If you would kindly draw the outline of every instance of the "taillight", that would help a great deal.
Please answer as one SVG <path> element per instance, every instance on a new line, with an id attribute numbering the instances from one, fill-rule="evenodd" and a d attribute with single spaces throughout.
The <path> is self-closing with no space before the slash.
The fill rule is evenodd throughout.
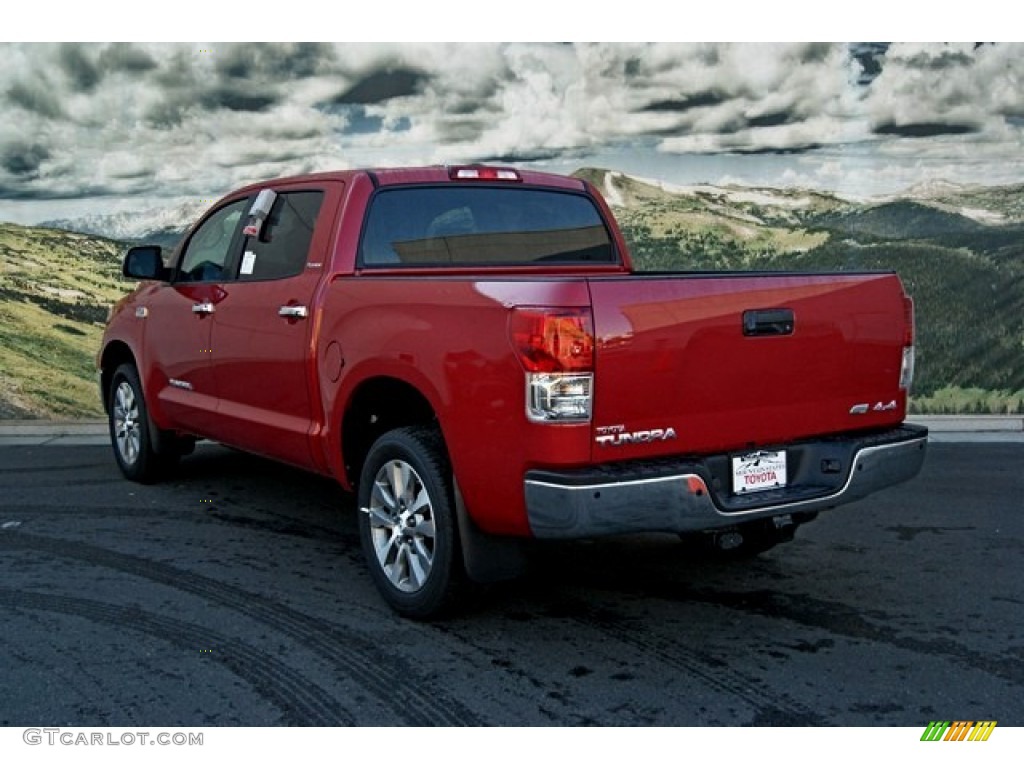
<path id="1" fill-rule="evenodd" d="M 526 409 L 529 420 L 539 422 L 559 422 L 588 421 L 591 415 L 593 390 L 594 338 L 592 317 L 589 308 L 563 308 L 526 307 L 513 309 L 509 329 L 512 345 L 526 373 Z"/>
<path id="2" fill-rule="evenodd" d="M 915 316 L 913 298 L 904 296 L 904 339 L 899 384 L 900 389 L 909 392 L 914 377 L 915 365 Z"/>
<path id="3" fill-rule="evenodd" d="M 454 180 L 512 181 L 522 181 L 518 171 L 513 169 L 484 166 L 449 167 L 449 177 Z"/>
<path id="4" fill-rule="evenodd" d="M 592 371 L 594 358 L 593 325 L 590 309 L 584 308 L 563 308 L 524 307 L 514 309 L 511 318 L 510 329 L 513 345 L 523 365 L 528 372 Z"/>

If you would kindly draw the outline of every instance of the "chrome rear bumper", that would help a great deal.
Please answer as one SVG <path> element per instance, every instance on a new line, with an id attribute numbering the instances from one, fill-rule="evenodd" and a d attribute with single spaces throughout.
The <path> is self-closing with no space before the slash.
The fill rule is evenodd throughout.
<path id="1" fill-rule="evenodd" d="M 731 495 L 723 468 L 729 465 L 727 455 L 699 459 L 625 463 L 569 472 L 530 471 L 524 480 L 528 519 L 535 538 L 579 538 L 641 532 L 688 532 L 727 527 L 752 520 L 786 514 L 817 512 L 861 499 L 877 491 L 913 478 L 921 470 L 926 450 L 927 428 L 906 424 L 897 429 L 865 436 L 851 436 L 782 446 L 793 459 L 792 482 L 787 488 L 739 496 Z"/>

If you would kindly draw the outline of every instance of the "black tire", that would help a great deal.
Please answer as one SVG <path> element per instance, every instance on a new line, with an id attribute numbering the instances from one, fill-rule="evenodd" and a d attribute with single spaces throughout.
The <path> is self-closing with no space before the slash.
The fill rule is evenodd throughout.
<path id="1" fill-rule="evenodd" d="M 152 483 L 164 476 L 169 468 L 175 464 L 181 453 L 176 450 L 159 453 L 154 449 L 148 411 L 137 371 L 134 365 L 125 362 L 115 370 L 108 394 L 108 423 L 115 458 L 122 473 L 127 479 L 141 483 Z"/>
<path id="2" fill-rule="evenodd" d="M 465 579 L 460 550 L 449 460 L 439 430 L 435 427 L 417 426 L 390 430 L 375 441 L 362 468 L 358 490 L 359 525 L 361 542 L 372 579 L 386 602 L 400 615 L 416 619 L 435 618 L 453 609 L 463 593 Z"/>

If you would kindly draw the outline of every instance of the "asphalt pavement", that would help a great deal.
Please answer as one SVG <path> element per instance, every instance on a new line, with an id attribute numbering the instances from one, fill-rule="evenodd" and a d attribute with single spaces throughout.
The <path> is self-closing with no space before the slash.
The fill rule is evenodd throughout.
<path id="1" fill-rule="evenodd" d="M 107 446 L 62 444 L 0 446 L 0 726 L 240 725 L 895 725 L 923 727 L 931 720 L 998 720 L 1001 725 L 1024 725 L 1024 599 L 1020 590 L 1024 534 L 1024 446 L 1012 443 L 932 444 L 923 473 L 910 483 L 820 517 L 799 531 L 795 540 L 746 563 L 722 563 L 689 554 L 673 536 L 643 536 L 537 546 L 528 576 L 481 593 L 463 613 L 440 623 L 415 623 L 392 616 L 376 595 L 363 565 L 352 502 L 332 482 L 214 445 L 202 444 L 171 480 L 151 487 L 123 481 Z"/>

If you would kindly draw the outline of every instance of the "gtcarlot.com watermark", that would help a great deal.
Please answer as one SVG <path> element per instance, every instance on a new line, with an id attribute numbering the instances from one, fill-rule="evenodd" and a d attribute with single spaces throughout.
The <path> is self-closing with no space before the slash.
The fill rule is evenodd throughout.
<path id="1" fill-rule="evenodd" d="M 203 733 L 132 731 L 124 731 L 116 733 L 108 731 L 78 731 L 70 729 L 52 728 L 28 728 L 22 734 L 23 741 L 28 745 L 71 746 L 203 746 Z"/>

